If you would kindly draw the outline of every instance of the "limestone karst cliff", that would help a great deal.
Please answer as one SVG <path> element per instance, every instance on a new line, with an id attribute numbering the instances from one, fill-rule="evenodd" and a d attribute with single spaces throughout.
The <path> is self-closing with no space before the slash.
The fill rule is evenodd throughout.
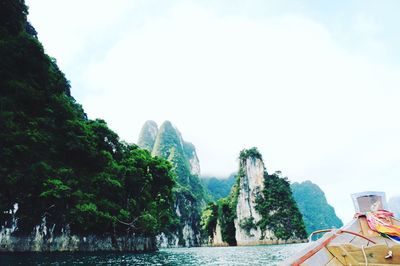
<path id="1" fill-rule="evenodd" d="M 283 243 L 302 241 L 306 236 L 305 228 L 302 217 L 292 196 L 289 183 L 286 178 L 281 177 L 279 172 L 269 175 L 266 170 L 261 155 L 255 147 L 248 150 L 244 150 L 240 153 L 239 162 L 239 169 L 236 181 L 229 196 L 221 199 L 214 203 L 208 204 L 203 213 L 202 218 L 202 226 L 203 230 L 209 237 L 209 243 L 216 246 L 223 245 L 249 245 Z"/>
<path id="2" fill-rule="evenodd" d="M 158 128 L 156 123 L 152 121 L 147 121 L 144 125 L 139 136 L 138 145 L 143 148 L 148 149 L 153 155 L 168 159 L 172 164 L 177 176 L 178 185 L 175 190 L 176 201 L 175 204 L 175 211 L 179 221 L 171 228 L 158 236 L 159 245 L 163 247 L 174 246 L 197 246 L 201 244 L 200 221 L 200 214 L 203 207 L 208 196 L 202 184 L 199 179 L 200 171 L 200 165 L 194 145 L 183 140 L 182 136 L 178 129 L 170 122 L 166 121 Z"/>
<path id="3" fill-rule="evenodd" d="M 264 171 L 265 173 L 264 165 L 261 159 L 253 156 L 250 156 L 240 159 L 240 175 L 239 190 L 236 208 L 236 219 L 234 220 L 236 231 L 235 237 L 238 245 L 253 244 L 257 244 L 262 236 L 261 228 L 257 226 L 247 228 L 242 225 L 246 222 L 256 224 L 262 219 L 256 208 L 256 199 L 263 196 L 261 193 L 264 188 Z M 270 235 L 268 231 L 268 236 Z"/>
<path id="4" fill-rule="evenodd" d="M 18 220 L 16 215 L 18 210 L 18 206 L 16 203 L 11 211 L 11 219 L 4 225 L 0 228 L 0 253 L 5 252 L 54 252 L 77 251 L 81 252 L 104 251 L 124 251 L 135 252 L 156 251 L 156 239 L 153 237 L 131 234 L 115 236 L 117 235 L 108 235 L 90 234 L 86 235 L 74 234 L 71 230 L 69 225 L 64 225 L 60 233 L 55 233 L 55 225 L 49 227 L 45 217 L 43 218 L 41 223 L 34 227 L 30 235 L 18 235 Z"/>

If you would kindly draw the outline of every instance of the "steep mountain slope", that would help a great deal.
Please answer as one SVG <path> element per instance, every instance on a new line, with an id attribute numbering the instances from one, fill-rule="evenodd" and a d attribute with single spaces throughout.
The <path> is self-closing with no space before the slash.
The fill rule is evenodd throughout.
<path id="1" fill-rule="evenodd" d="M 315 184 L 310 181 L 305 181 L 301 183 L 293 183 L 291 186 L 294 198 L 303 216 L 304 221 L 306 226 L 307 232 L 309 234 L 314 231 L 317 230 L 335 227 L 335 228 L 339 228 L 344 225 L 341 220 L 336 216 L 334 208 L 328 204 L 323 191 Z"/>
<path id="2" fill-rule="evenodd" d="M 200 170 L 200 166 L 194 145 L 183 140 L 182 136 L 178 129 L 170 122 L 166 120 L 157 130 L 157 125 L 153 122 L 147 121 L 143 127 L 138 142 L 144 148 L 151 150 L 153 156 L 157 156 L 168 159 L 172 163 L 174 171 L 176 172 L 178 186 L 175 190 L 176 201 L 175 204 L 175 210 L 179 218 L 175 225 L 164 232 L 160 239 L 160 246 L 197 246 L 201 244 L 200 219 L 200 213 L 202 208 L 209 197 L 199 178 Z M 154 138 L 154 144 L 151 148 L 148 144 L 153 142 Z M 155 139 L 153 132 L 157 132 Z"/>

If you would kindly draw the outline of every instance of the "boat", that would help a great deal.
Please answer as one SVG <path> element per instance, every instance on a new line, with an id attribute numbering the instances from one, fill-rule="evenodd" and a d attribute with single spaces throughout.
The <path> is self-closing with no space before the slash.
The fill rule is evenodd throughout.
<path id="1" fill-rule="evenodd" d="M 400 223 L 388 209 L 385 194 L 384 192 L 370 191 L 352 194 L 352 197 L 356 213 L 352 221 L 339 229 L 326 229 L 313 232 L 309 237 L 309 244 L 302 250 L 285 261 L 281 265 L 304 266 L 314 266 L 359 265 L 379 266 L 388 265 L 400 265 Z M 320 237 L 323 232 L 325 234 L 319 239 L 312 241 L 318 234 Z"/>

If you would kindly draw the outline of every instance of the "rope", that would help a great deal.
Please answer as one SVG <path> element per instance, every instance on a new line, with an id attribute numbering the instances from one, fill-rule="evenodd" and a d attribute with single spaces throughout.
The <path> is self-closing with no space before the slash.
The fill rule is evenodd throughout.
<path id="1" fill-rule="evenodd" d="M 364 249 L 364 245 L 362 245 L 361 249 L 362 247 L 362 252 L 364 257 L 365 263 L 366 266 L 368 266 L 368 262 L 366 254 Z"/>
<path id="2" fill-rule="evenodd" d="M 376 244 L 376 242 L 371 239 L 364 236 L 360 234 L 350 231 L 344 230 L 340 230 L 339 233 L 346 233 L 354 235 L 362 238 L 374 244 Z"/>
<path id="3" fill-rule="evenodd" d="M 376 244 L 376 242 L 371 239 L 366 237 L 362 235 L 351 231 L 341 229 L 337 231 L 337 234 L 346 233 L 354 235 L 364 239 L 374 244 Z M 312 236 L 315 234 L 327 232 L 330 232 L 335 229 L 322 229 L 324 230 L 319 230 L 311 233 L 309 237 L 309 241 L 312 242 Z"/>

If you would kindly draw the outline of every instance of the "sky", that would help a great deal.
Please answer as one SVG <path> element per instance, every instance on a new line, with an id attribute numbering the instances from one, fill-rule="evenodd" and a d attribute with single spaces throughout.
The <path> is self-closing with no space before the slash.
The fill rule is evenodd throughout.
<path id="1" fill-rule="evenodd" d="M 399 1 L 318 1 L 268 1 L 260 0 L 240 1 L 234 0 L 208 1 L 52 0 L 26 0 L 30 12 L 28 19 L 35 27 L 47 53 L 54 58 L 72 84 L 72 94 L 83 106 L 90 119 L 101 118 L 125 141 L 135 143 L 145 120 L 153 120 L 159 124 L 169 119 L 181 132 L 185 140 L 193 143 L 196 147 L 203 175 L 226 177 L 238 168 L 238 154 L 243 148 L 258 147 L 263 156 L 267 171 L 271 173 L 279 170 L 293 182 L 311 180 L 323 189 L 329 202 L 345 223 L 355 214 L 349 194 L 367 190 L 385 191 L 389 197 L 399 195 L 400 159 L 400 89 L 400 32 Z"/>

